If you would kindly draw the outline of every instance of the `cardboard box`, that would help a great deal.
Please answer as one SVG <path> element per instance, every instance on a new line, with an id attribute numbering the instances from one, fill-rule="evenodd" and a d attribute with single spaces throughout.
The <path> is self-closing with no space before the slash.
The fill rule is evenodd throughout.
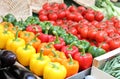
<path id="1" fill-rule="evenodd" d="M 91 69 L 91 75 L 96 79 L 117 79 L 112 76 L 108 74 L 94 66 L 92 66 Z"/>
<path id="2" fill-rule="evenodd" d="M 93 63 L 93 65 L 91 69 L 91 75 L 95 77 L 95 79 L 117 79 L 111 75 L 110 75 L 107 73 L 99 69 L 99 67 L 105 64 L 106 62 L 106 61 L 110 60 L 115 57 L 115 56 L 120 55 L 120 48 L 118 48 L 105 54 L 98 57 L 94 58 Z"/>

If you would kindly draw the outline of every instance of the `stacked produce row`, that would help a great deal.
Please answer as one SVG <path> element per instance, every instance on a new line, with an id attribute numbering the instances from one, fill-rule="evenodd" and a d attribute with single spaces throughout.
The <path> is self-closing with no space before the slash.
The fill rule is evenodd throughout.
<path id="1" fill-rule="evenodd" d="M 119 32 L 120 26 L 120 21 L 117 17 L 113 16 L 108 20 L 104 20 L 104 16 L 100 11 L 96 11 L 90 8 L 86 8 L 82 6 L 77 7 L 73 6 L 71 6 L 67 7 L 67 5 L 63 3 L 60 4 L 56 3 L 51 4 L 47 3 L 45 3 L 42 8 L 39 12 L 38 17 L 32 16 L 28 17 L 25 21 L 21 20 L 22 21 L 17 21 L 13 14 L 7 14 L 7 15 L 3 17 L 3 22 L 0 23 L 0 42 L 1 40 L 0 48 L 10 52 L 12 52 L 12 54 L 16 56 L 17 61 L 22 65 L 29 69 L 31 72 L 40 77 L 43 77 L 43 79 L 64 79 L 82 71 L 91 67 L 92 66 L 93 58 L 97 57 L 115 49 L 120 47 L 120 30 Z M 13 66 L 16 61 L 14 61 L 5 71 L 7 71 Z M 1 75 L 4 71 L 4 68 L 1 67 Z M 2 57 L 1 59 L 0 57 L 1 61 L 2 63 Z"/>

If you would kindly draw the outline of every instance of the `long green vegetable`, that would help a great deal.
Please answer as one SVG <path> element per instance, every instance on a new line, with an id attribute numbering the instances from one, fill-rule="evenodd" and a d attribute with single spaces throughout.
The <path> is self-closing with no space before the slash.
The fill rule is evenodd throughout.
<path id="1" fill-rule="evenodd" d="M 101 11 L 103 14 L 104 12 L 105 18 L 105 19 L 109 19 L 114 16 L 118 17 L 119 20 L 120 18 L 120 8 L 116 6 L 109 0 L 96 0 L 95 5 L 90 8 L 93 8 L 94 10 Z"/>
<path id="2" fill-rule="evenodd" d="M 109 74 L 113 76 L 118 79 L 120 79 L 120 55 L 117 56 L 112 59 L 107 61 L 104 66 L 100 67 L 100 69 Z"/>

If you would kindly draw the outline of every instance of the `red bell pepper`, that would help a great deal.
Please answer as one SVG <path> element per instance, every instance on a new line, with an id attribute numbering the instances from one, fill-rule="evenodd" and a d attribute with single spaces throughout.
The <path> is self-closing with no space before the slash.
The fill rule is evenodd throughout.
<path id="1" fill-rule="evenodd" d="M 81 70 L 79 71 L 84 70 L 88 68 L 91 67 L 93 59 L 92 55 L 89 53 L 85 53 L 85 51 L 86 50 L 82 49 L 83 51 L 79 53 L 76 53 L 73 58 L 79 62 L 79 67 L 80 65 L 79 70 Z"/>
<path id="2" fill-rule="evenodd" d="M 34 34 L 41 33 L 42 32 L 42 28 L 38 25 L 34 24 L 30 25 L 29 24 L 26 28 L 26 31 L 33 32 Z"/>
<path id="3" fill-rule="evenodd" d="M 50 37 L 52 36 L 50 35 L 48 35 L 48 33 L 49 27 L 48 27 L 45 32 L 45 34 L 41 33 L 40 34 L 38 37 L 41 41 L 43 43 L 44 42 L 48 42 Z"/>
<path id="4" fill-rule="evenodd" d="M 50 41 L 48 42 L 54 42 L 54 46 L 56 50 L 61 50 L 62 47 L 65 46 L 65 42 L 63 38 L 57 36 L 59 35 L 54 31 L 53 32 L 55 35 L 56 36 L 52 38 L 48 40 Z"/>
<path id="5" fill-rule="evenodd" d="M 64 46 L 62 47 L 61 51 L 65 53 L 66 57 L 69 57 L 68 54 L 71 54 L 72 58 L 77 52 L 78 54 L 79 49 L 75 46 L 75 42 L 71 43 L 70 45 Z"/>

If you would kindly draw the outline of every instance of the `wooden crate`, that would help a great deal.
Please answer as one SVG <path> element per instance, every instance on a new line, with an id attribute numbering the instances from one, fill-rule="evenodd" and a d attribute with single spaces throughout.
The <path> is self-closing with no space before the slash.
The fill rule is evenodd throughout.
<path id="1" fill-rule="evenodd" d="M 65 1 L 61 0 L 29 0 L 30 6 L 32 10 L 34 13 L 38 13 L 40 9 L 41 9 L 43 4 L 48 2 L 49 3 L 55 3 L 53 2 L 59 3 L 63 3 Z"/>

